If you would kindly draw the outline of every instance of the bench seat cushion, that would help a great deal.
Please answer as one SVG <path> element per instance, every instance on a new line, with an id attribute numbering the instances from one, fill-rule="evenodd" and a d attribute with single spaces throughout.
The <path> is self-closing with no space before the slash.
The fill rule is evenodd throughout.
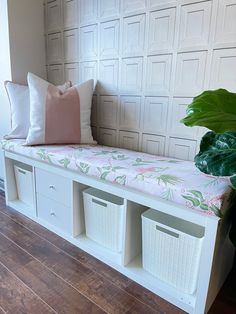
<path id="1" fill-rule="evenodd" d="M 31 147 L 23 146 L 24 140 L 2 140 L 2 149 L 23 155 L 54 165 L 65 168 L 94 177 L 102 179 L 112 183 L 125 186 L 183 205 L 188 208 L 196 210 L 207 215 L 212 215 L 221 216 L 221 211 L 224 198 L 230 189 L 229 187 L 230 183 L 228 177 L 215 177 L 201 173 L 195 166 L 193 162 L 158 156 L 128 150 L 97 145 L 67 145 L 37 146 Z"/>

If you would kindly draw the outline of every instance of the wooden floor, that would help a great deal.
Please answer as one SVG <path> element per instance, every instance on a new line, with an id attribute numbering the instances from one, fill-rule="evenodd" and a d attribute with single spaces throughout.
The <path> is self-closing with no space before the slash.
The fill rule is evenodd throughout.
<path id="1" fill-rule="evenodd" d="M 76 247 L 15 211 L 6 207 L 4 195 L 0 192 L 0 313 L 28 313 L 32 314 L 63 313 L 70 314 L 77 313 L 118 313 L 179 314 L 184 312 L 160 298 Z M 236 314 L 236 268 L 235 266 L 209 313 L 212 314 Z"/>

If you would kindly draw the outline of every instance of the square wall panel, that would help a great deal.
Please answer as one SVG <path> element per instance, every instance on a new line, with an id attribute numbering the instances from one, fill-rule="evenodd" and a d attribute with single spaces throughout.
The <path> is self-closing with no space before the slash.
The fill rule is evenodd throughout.
<path id="1" fill-rule="evenodd" d="M 60 0 L 56 0 L 46 4 L 46 19 L 47 31 L 50 32 L 55 31 L 59 31 L 61 27 L 61 4 Z"/>
<path id="2" fill-rule="evenodd" d="M 122 2 L 122 10 L 123 14 L 127 14 L 141 11 L 145 11 L 146 9 L 147 4 L 147 0 L 121 0 Z"/>
<path id="3" fill-rule="evenodd" d="M 89 62 L 84 62 L 80 63 L 79 68 L 79 79 L 80 83 L 81 83 L 90 79 L 92 79 L 96 80 L 97 76 L 97 62 L 95 61 L 91 61 Z"/>
<path id="4" fill-rule="evenodd" d="M 93 25 L 91 25 L 83 27 L 80 28 L 80 59 L 93 59 L 97 57 L 97 24 Z"/>
<path id="5" fill-rule="evenodd" d="M 165 147 L 165 138 L 164 136 L 160 136 L 149 134 L 143 134 L 142 139 L 142 151 L 147 153 L 156 155 L 163 156 L 164 155 Z"/>
<path id="6" fill-rule="evenodd" d="M 120 0 L 100 0 L 99 3 L 100 18 L 106 18 L 115 17 L 119 15 L 120 9 Z"/>
<path id="7" fill-rule="evenodd" d="M 164 7 L 176 6 L 177 4 L 177 0 L 148 0 L 148 8 L 152 10 L 157 8 Z"/>
<path id="8" fill-rule="evenodd" d="M 77 60 L 78 58 L 78 47 L 77 34 L 77 30 L 75 29 L 71 30 L 69 30 L 64 32 L 64 58 L 66 62 L 73 62 Z"/>
<path id="9" fill-rule="evenodd" d="M 63 69 L 62 65 L 50 65 L 48 68 L 48 81 L 53 84 L 56 85 L 60 85 L 64 83 L 64 80 Z"/>
<path id="10" fill-rule="evenodd" d="M 116 147 L 117 145 L 117 134 L 116 130 L 112 129 L 99 128 L 99 144 L 107 146 Z"/>
<path id="11" fill-rule="evenodd" d="M 104 60 L 100 61 L 100 70 L 99 81 L 100 91 L 103 93 L 109 92 L 116 91 L 118 87 L 118 73 L 119 61 L 117 60 Z"/>
<path id="12" fill-rule="evenodd" d="M 197 135 L 198 128 L 196 127 L 188 127 L 179 121 L 188 115 L 186 113 L 187 106 L 192 102 L 192 98 L 174 98 L 172 103 L 171 105 L 169 125 L 168 131 L 172 136 L 176 136 L 186 138 L 195 139 Z"/>
<path id="13" fill-rule="evenodd" d="M 195 141 L 184 139 L 171 137 L 169 140 L 169 147 L 168 156 L 171 157 L 184 160 L 193 160 L 196 154 L 196 150 L 197 142 Z"/>
<path id="14" fill-rule="evenodd" d="M 147 58 L 147 69 L 146 90 L 149 94 L 150 93 L 163 96 L 169 94 L 170 88 L 171 71 L 172 59 L 172 55 L 163 55 L 151 56 Z"/>
<path id="15" fill-rule="evenodd" d="M 202 47 L 206 47 L 208 43 L 211 19 L 212 1 L 205 1 L 203 2 L 195 3 L 181 6 L 181 11 L 180 31 L 179 36 L 179 48 L 181 49 Z"/>
<path id="16" fill-rule="evenodd" d="M 79 3 L 80 21 L 81 24 L 86 23 L 86 24 L 90 22 L 95 23 L 93 22 L 97 19 L 98 11 L 98 0 L 80 0 Z"/>
<path id="17" fill-rule="evenodd" d="M 123 35 L 122 52 L 123 56 L 136 56 L 143 55 L 144 51 L 145 27 L 145 14 L 141 14 L 143 15 L 138 15 L 130 17 L 124 18 L 123 23 Z"/>
<path id="18" fill-rule="evenodd" d="M 143 131 L 149 133 L 147 132 L 159 134 L 164 133 L 166 132 L 167 122 L 168 101 L 168 97 L 146 97 L 145 102 L 143 117 Z"/>
<path id="19" fill-rule="evenodd" d="M 236 44 L 236 1 L 234 0 L 219 0 L 218 14 L 217 17 L 216 30 L 215 41 L 217 44 L 232 43 Z"/>
<path id="20" fill-rule="evenodd" d="M 136 92 L 140 93 L 142 89 L 143 62 L 143 58 L 127 58 L 122 60 L 121 73 L 121 88 L 123 91 L 130 92 Z"/>
<path id="21" fill-rule="evenodd" d="M 132 130 L 139 128 L 140 122 L 141 102 L 141 97 L 123 96 L 121 96 L 120 115 L 120 127 L 121 129 Z"/>
<path id="22" fill-rule="evenodd" d="M 234 49 L 223 49 L 215 50 L 213 53 L 213 59 L 211 71 L 211 81 L 210 86 L 212 89 L 223 88 L 227 89 L 233 92 L 236 92 L 236 48 L 232 48 Z M 234 69 L 233 71 L 231 70 Z"/>
<path id="23" fill-rule="evenodd" d="M 117 122 L 118 104 L 118 97 L 116 96 L 109 96 L 105 95 L 107 96 L 100 96 L 99 115 L 99 120 L 100 126 L 109 128 L 113 128 L 117 126 Z"/>
<path id="24" fill-rule="evenodd" d="M 182 53 L 178 54 L 177 60 L 177 64 L 175 82 L 175 88 L 174 92 L 176 96 L 194 96 L 198 94 L 204 90 L 204 84 L 205 76 L 207 51 L 199 51 L 201 52 L 196 52 Z"/>
<path id="25" fill-rule="evenodd" d="M 47 53 L 48 63 L 60 63 L 62 60 L 62 37 L 61 33 L 56 33 L 52 34 L 49 34 L 47 37 L 47 49 L 48 55 Z"/>
<path id="26" fill-rule="evenodd" d="M 119 55 L 119 20 L 115 20 L 106 22 L 100 24 L 100 57 L 103 58 L 109 58 L 118 57 Z"/>
<path id="27" fill-rule="evenodd" d="M 148 40 L 148 53 L 151 54 L 157 53 L 164 50 L 172 50 L 174 42 L 175 24 L 175 20 L 176 8 L 172 8 L 168 9 L 155 11 L 150 13 L 149 23 Z"/>
<path id="28" fill-rule="evenodd" d="M 139 133 L 133 132 L 120 131 L 119 134 L 119 145 L 120 147 L 132 150 L 134 150 L 138 151 L 139 143 Z"/>
<path id="29" fill-rule="evenodd" d="M 77 63 L 72 63 L 70 64 L 65 64 L 64 67 L 64 71 L 65 81 L 71 81 L 73 85 L 76 84 L 78 84 L 78 68 Z"/>
<path id="30" fill-rule="evenodd" d="M 63 18 L 64 28 L 72 28 L 77 26 L 78 24 L 78 15 L 77 0 L 63 0 Z"/>

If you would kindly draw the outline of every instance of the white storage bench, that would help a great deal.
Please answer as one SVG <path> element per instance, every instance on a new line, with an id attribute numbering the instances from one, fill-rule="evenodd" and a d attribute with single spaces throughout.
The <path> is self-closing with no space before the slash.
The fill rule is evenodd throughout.
<path id="1" fill-rule="evenodd" d="M 232 266 L 234 254 L 234 248 L 228 238 L 230 223 L 227 212 L 231 192 L 226 178 L 220 179 L 205 175 L 196 169 L 193 163 L 115 148 L 99 146 L 82 146 L 78 145 L 25 147 L 22 140 L 2 141 L 5 164 L 5 188 L 7 205 L 21 212 L 122 273 L 172 303 L 189 313 L 202 314 L 208 311 Z M 32 202 L 28 202 L 24 197 L 25 178 L 19 179 L 15 171 L 16 165 L 29 172 L 32 183 Z M 187 251 L 190 245 L 192 250 L 192 258 L 186 259 Z M 110 224 L 109 228 L 102 230 L 98 228 L 103 224 Z M 151 233 L 155 231 L 160 232 L 158 237 Z M 173 258 L 177 259 L 179 263 L 173 263 Z M 152 224 L 156 230 L 150 229 Z M 168 250 L 164 250 L 162 242 Z M 97 227 L 94 221 L 99 221 Z M 155 254 L 159 249 L 160 255 Z"/>

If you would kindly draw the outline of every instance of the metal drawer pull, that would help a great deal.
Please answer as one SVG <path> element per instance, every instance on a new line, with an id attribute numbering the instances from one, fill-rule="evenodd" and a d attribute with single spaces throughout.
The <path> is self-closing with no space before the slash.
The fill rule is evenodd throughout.
<path id="1" fill-rule="evenodd" d="M 18 169 L 18 172 L 25 175 L 26 173 L 26 172 L 20 169 Z"/>
<path id="2" fill-rule="evenodd" d="M 55 186 L 53 185 L 49 185 L 49 189 L 55 190 Z"/>
<path id="3" fill-rule="evenodd" d="M 157 225 L 156 224 L 156 229 L 160 231 L 176 238 L 179 238 L 179 234 L 178 234 L 167 229 L 161 227 Z"/>
<path id="4" fill-rule="evenodd" d="M 53 211 L 51 211 L 50 214 L 52 216 L 56 216 L 55 212 Z"/>
<path id="5" fill-rule="evenodd" d="M 92 199 L 92 202 L 102 206 L 105 207 L 107 207 L 107 204 L 96 199 Z"/>

